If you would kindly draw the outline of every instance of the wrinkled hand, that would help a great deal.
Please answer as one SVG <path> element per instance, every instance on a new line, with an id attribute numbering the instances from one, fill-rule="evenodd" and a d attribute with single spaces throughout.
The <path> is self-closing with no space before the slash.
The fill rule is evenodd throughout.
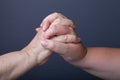
<path id="1" fill-rule="evenodd" d="M 42 21 L 42 22 L 40 26 L 42 27 L 44 32 L 45 32 L 43 37 L 47 39 L 54 38 L 57 36 L 57 37 L 61 37 L 60 42 L 79 42 L 79 38 L 75 35 L 77 34 L 73 31 L 75 28 L 75 26 L 72 21 L 66 18 L 66 17 L 59 13 L 54 13 L 49 15 Z M 36 31 L 39 31 L 39 28 L 37 28 Z"/>
<path id="2" fill-rule="evenodd" d="M 51 25 L 50 22 L 48 26 L 45 26 L 47 27 L 43 29 L 39 28 L 36 29 L 38 32 L 35 37 L 31 42 L 25 49 L 27 51 L 28 55 L 29 55 L 36 58 L 37 65 L 38 64 L 42 64 L 48 60 L 51 54 L 51 50 L 53 49 L 49 50 L 44 48 L 41 44 L 41 43 L 47 45 L 47 39 L 52 40 L 54 44 L 57 42 L 66 43 L 75 42 L 73 43 L 78 43 L 80 41 L 78 37 L 76 36 L 74 31 L 73 30 L 74 27 L 72 25 L 74 24 L 69 20 L 67 18 L 67 20 L 63 18 L 58 18 L 60 19 L 54 19 L 54 20 L 52 19 Z M 45 21 L 46 23 L 46 17 L 43 21 L 43 22 Z M 54 14 L 57 16 L 55 12 Z M 47 18 L 49 19 L 49 15 Z M 70 22 L 72 24 L 69 24 Z M 52 45 L 49 46 L 52 47 Z M 59 47 L 55 48 L 58 49 L 58 48 Z M 53 13 L 52 15 L 54 16 Z M 64 19 L 64 24 L 63 22 Z M 60 43 L 56 44 L 57 45 Z M 60 46 L 62 47 L 61 44 Z M 65 50 L 64 48 L 63 51 Z M 67 22 L 68 24 L 66 24 Z M 60 27 L 59 25 L 60 23 Z"/>
<path id="3" fill-rule="evenodd" d="M 86 49 L 82 44 L 79 37 L 76 34 L 74 30 L 75 28 L 75 26 L 73 22 L 61 14 L 59 13 L 54 13 L 49 15 L 43 20 L 43 21 L 41 25 L 44 31 L 45 32 L 43 38 L 44 36 L 44 40 L 42 41 L 42 45 L 46 48 L 59 54 L 67 61 L 71 63 L 76 62 L 83 58 L 85 56 L 86 50 Z M 62 34 L 62 38 L 56 41 L 56 40 L 53 39 L 56 37 L 61 37 Z M 37 31 L 39 31 L 39 28 L 37 28 Z"/>

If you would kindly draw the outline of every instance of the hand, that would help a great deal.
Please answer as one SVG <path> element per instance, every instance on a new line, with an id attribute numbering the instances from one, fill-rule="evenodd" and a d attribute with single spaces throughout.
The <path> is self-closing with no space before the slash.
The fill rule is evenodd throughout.
<path id="1" fill-rule="evenodd" d="M 71 63 L 76 62 L 83 58 L 84 57 L 86 53 L 86 49 L 81 42 L 79 36 L 78 38 L 75 32 L 74 33 L 75 26 L 73 22 L 61 14 L 59 13 L 54 13 L 46 17 L 43 21 L 41 25 L 43 28 L 43 29 L 45 32 L 44 36 L 45 40 L 43 42 L 45 43 L 41 44 L 46 48 L 50 50 L 58 53 L 67 61 Z M 62 40 L 65 41 L 69 41 L 66 43 L 62 42 L 53 40 L 50 40 L 56 36 L 60 36 L 61 35 L 66 35 L 64 39 Z M 38 28 L 37 31 L 39 30 Z M 61 32 L 60 30 L 61 28 Z M 67 35 L 66 33 L 67 31 Z"/>
<path id="2" fill-rule="evenodd" d="M 50 52 L 49 50 L 44 48 L 45 47 L 42 47 L 41 43 L 47 44 L 43 42 L 45 42 L 45 38 L 44 37 L 46 33 L 44 32 L 43 31 L 40 27 L 39 30 L 35 37 L 27 47 L 22 50 L 25 51 L 27 54 L 28 52 L 28 55 L 32 57 L 33 59 L 33 57 L 36 58 L 37 65 L 38 63 L 39 65 L 45 63 L 49 58 L 51 54 L 51 50 Z M 65 35 L 60 35 L 50 39 L 52 39 L 52 40 L 66 43 L 71 42 L 79 42 L 79 38 L 78 38 L 74 35 L 71 34 L 71 35 L 67 33 L 71 32 L 68 30 L 72 30 L 73 29 L 69 29 L 67 26 L 64 31 L 64 33 L 65 33 L 68 35 L 63 34 Z M 57 33 L 57 34 L 61 33 L 61 31 L 65 28 L 59 28 L 61 29 L 56 29 Z M 53 27 L 52 30 L 54 29 Z"/>
<path id="3" fill-rule="evenodd" d="M 40 26 L 42 27 L 44 32 L 45 32 L 44 38 L 48 38 L 49 39 L 54 36 L 57 36 L 69 34 L 75 34 L 73 30 L 75 29 L 75 27 L 74 23 L 70 20 L 66 18 L 66 17 L 59 13 L 55 13 L 48 15 L 42 22 Z M 37 28 L 36 31 L 39 31 L 39 28 Z M 44 31 L 48 30 L 47 31 L 47 32 Z"/>
<path id="4" fill-rule="evenodd" d="M 42 46 L 40 42 L 41 42 L 43 34 L 44 34 L 43 30 L 40 28 L 39 27 L 39 32 L 37 33 L 33 39 L 28 45 L 28 46 L 23 49 L 22 48 L 22 52 L 27 53 L 30 58 L 32 58 L 36 59 L 36 63 L 34 64 L 40 65 L 46 62 L 50 56 L 51 55 L 51 51 L 48 50 L 43 47 Z"/>

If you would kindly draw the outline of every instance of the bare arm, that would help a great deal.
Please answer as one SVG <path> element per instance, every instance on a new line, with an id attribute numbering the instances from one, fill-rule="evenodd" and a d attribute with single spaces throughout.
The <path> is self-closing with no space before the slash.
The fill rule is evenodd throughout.
<path id="1" fill-rule="evenodd" d="M 120 48 L 110 48 L 100 47 L 97 47 L 93 48 L 87 48 L 87 52 L 86 56 L 82 59 L 81 59 L 79 63 L 75 64 L 80 67 L 81 67 L 88 72 L 101 78 L 111 80 L 119 80 L 120 78 Z"/>
<path id="2" fill-rule="evenodd" d="M 36 63 L 34 58 L 29 56 L 25 53 L 24 53 L 21 51 L 17 51 L 9 53 L 8 53 L 4 55 L 0 56 L 0 80 L 14 80 L 21 76 L 22 75 L 36 65 L 38 63 Z"/>
<path id="3" fill-rule="evenodd" d="M 35 66 L 43 64 L 47 59 L 50 55 L 51 54 L 50 51 L 47 50 L 42 47 L 40 43 L 42 33 L 40 32 L 42 31 L 38 32 L 34 39 L 31 42 L 28 46 L 23 49 L 22 50 L 9 53 L 0 56 L 0 80 L 14 80 L 16 79 L 32 68 Z"/>

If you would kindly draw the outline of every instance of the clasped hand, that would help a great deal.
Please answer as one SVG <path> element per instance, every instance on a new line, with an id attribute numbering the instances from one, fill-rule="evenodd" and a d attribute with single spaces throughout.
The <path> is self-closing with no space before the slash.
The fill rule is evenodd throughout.
<path id="1" fill-rule="evenodd" d="M 85 50 L 85 49 L 82 44 L 80 38 L 76 35 L 75 30 L 75 26 L 73 22 L 71 20 L 59 13 L 53 13 L 49 15 L 44 19 L 43 18 L 42 24 L 41 22 L 40 27 L 36 28 L 37 33 L 34 39 L 32 40 L 30 45 L 27 46 L 29 46 L 27 50 L 28 52 L 30 49 L 29 55 L 33 54 L 32 55 L 32 56 L 37 56 L 37 62 L 38 64 L 42 64 L 47 61 L 50 56 L 52 53 L 52 51 L 57 53 L 61 56 L 67 61 L 71 63 L 80 59 L 85 55 L 80 54 L 86 51 Z M 36 55 L 35 54 L 36 52 Z"/>

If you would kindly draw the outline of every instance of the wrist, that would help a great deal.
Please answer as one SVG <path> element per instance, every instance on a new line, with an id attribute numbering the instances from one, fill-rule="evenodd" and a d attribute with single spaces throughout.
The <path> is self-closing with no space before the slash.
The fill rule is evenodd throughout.
<path id="1" fill-rule="evenodd" d="M 48 50 L 42 47 L 41 44 L 35 45 L 33 45 L 29 44 L 28 46 L 21 50 L 22 52 L 26 54 L 29 58 L 29 59 L 33 60 L 34 64 L 37 65 L 41 65 L 46 62 L 49 57 L 51 54 L 52 53 Z M 39 45 L 39 46 L 38 47 L 38 45 Z"/>
<path id="2" fill-rule="evenodd" d="M 71 61 L 68 62 L 75 66 L 82 67 L 84 66 L 85 60 L 87 53 L 87 49 L 84 45 L 83 47 L 83 44 L 80 44 L 79 46 L 79 50 L 77 48 L 76 52 L 77 50 L 79 51 L 75 53 L 77 53 L 76 57 Z"/>
<path id="3" fill-rule="evenodd" d="M 38 56 L 34 54 L 33 56 L 33 52 L 30 50 L 31 49 L 27 47 L 29 46 L 26 47 L 19 51 L 23 54 L 24 54 L 25 57 L 26 55 L 27 60 L 31 62 L 30 63 L 34 65 L 35 67 L 37 64 L 37 60 L 36 56 Z"/>

